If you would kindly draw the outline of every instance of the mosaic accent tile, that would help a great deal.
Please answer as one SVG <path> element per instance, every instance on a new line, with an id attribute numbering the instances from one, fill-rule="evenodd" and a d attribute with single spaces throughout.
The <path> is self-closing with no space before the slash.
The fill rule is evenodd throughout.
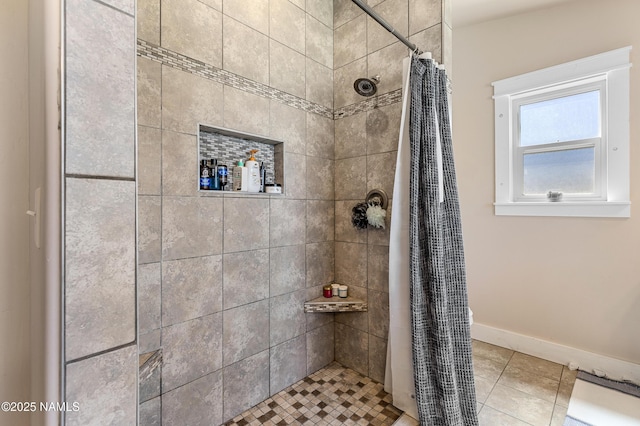
<path id="1" fill-rule="evenodd" d="M 296 96 L 219 68 L 140 39 L 138 39 L 137 50 L 138 56 L 144 57 L 170 67 L 221 83 L 228 86 L 266 98 L 276 100 L 284 104 L 309 112 L 315 113 L 333 119 L 333 113 L 332 109 L 306 100 Z"/>
<path id="2" fill-rule="evenodd" d="M 333 362 L 333 363 L 276 394 L 234 418 L 226 422 L 224 426 L 293 425 L 340 425 L 344 424 L 385 426 L 391 425 L 402 415 L 402 411 L 392 405 L 392 396 L 383 390 L 383 385 L 354 371 Z"/>
<path id="3" fill-rule="evenodd" d="M 345 298 L 340 298 L 336 297 L 328 298 L 321 297 L 304 303 L 304 312 L 366 312 L 368 308 L 367 302 L 349 297 Z"/>
<path id="4" fill-rule="evenodd" d="M 337 120 L 355 115 L 362 112 L 372 111 L 376 108 L 402 102 L 402 89 L 397 89 L 381 95 L 367 99 L 363 101 L 338 108 L 334 110 L 330 107 L 313 102 L 283 91 L 219 68 L 141 39 L 137 39 L 137 55 L 176 69 L 189 73 L 250 93 L 273 100 L 291 107 Z"/>

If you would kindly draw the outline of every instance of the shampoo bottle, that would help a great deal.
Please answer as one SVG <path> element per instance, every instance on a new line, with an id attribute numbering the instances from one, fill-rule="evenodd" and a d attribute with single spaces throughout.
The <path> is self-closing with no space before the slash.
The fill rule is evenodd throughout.
<path id="1" fill-rule="evenodd" d="M 210 160 L 211 178 L 211 188 L 209 189 L 216 190 L 220 190 L 220 183 L 219 176 L 217 172 L 217 159 L 212 159 Z"/>
<path id="2" fill-rule="evenodd" d="M 207 164 L 207 160 L 202 159 L 200 167 L 200 190 L 209 190 L 211 187 L 211 171 Z"/>
<path id="3" fill-rule="evenodd" d="M 260 167 L 254 156 L 259 150 L 253 149 L 250 152 L 251 155 L 249 159 L 246 163 L 246 166 L 248 170 L 248 184 L 247 186 L 248 192 L 259 192 L 260 190 L 261 179 L 260 178 Z"/>
<path id="4" fill-rule="evenodd" d="M 241 191 L 246 192 L 248 183 L 248 171 L 247 167 L 244 167 L 244 163 L 241 159 L 234 168 L 232 176 L 233 182 L 232 181 L 234 191 Z"/>

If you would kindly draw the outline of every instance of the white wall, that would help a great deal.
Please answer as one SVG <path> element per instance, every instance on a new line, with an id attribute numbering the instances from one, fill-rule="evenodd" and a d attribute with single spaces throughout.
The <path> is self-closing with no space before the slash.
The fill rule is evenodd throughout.
<path id="1" fill-rule="evenodd" d="M 640 30 L 638 26 L 640 3 L 636 0 L 578 0 L 557 7 L 455 29 L 453 43 L 453 129 L 465 240 L 470 304 L 477 323 L 634 363 L 640 364 L 640 210 L 634 203 L 630 219 L 498 217 L 493 214 L 494 188 L 494 120 L 491 82 L 516 75 L 629 45 L 633 46 L 631 54 L 631 195 L 632 203 L 640 201 L 640 61 Z"/>
<path id="2" fill-rule="evenodd" d="M 25 213 L 29 206 L 28 194 L 29 184 L 28 155 L 29 144 L 28 111 L 28 3 L 22 0 L 3 0 L 0 5 L 0 112 L 0 401 L 30 401 L 29 312 L 29 220 Z M 14 414 L 0 413 L 0 425 L 29 425 L 29 413 Z"/>

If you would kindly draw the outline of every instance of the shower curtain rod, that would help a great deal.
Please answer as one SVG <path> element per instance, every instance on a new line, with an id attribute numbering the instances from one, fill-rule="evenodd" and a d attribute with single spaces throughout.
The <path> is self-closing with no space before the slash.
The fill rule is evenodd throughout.
<path id="1" fill-rule="evenodd" d="M 397 33 L 395 29 L 374 11 L 372 8 L 365 4 L 360 0 L 351 0 L 353 2 L 372 18 L 376 21 L 388 31 L 401 41 L 405 45 L 417 54 L 423 53 L 416 45 L 412 43 L 402 35 Z"/>

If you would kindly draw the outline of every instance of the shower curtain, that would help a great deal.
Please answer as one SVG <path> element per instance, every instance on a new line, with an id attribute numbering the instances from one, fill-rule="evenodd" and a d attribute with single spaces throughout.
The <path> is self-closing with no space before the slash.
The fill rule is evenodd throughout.
<path id="1" fill-rule="evenodd" d="M 422 56 L 405 59 L 404 100 L 394 189 L 389 262 L 390 322 L 385 389 L 393 394 L 394 405 L 420 420 L 421 425 L 463 426 L 478 425 L 472 364 L 469 319 L 460 218 L 451 140 L 446 74 L 430 58 Z"/>

